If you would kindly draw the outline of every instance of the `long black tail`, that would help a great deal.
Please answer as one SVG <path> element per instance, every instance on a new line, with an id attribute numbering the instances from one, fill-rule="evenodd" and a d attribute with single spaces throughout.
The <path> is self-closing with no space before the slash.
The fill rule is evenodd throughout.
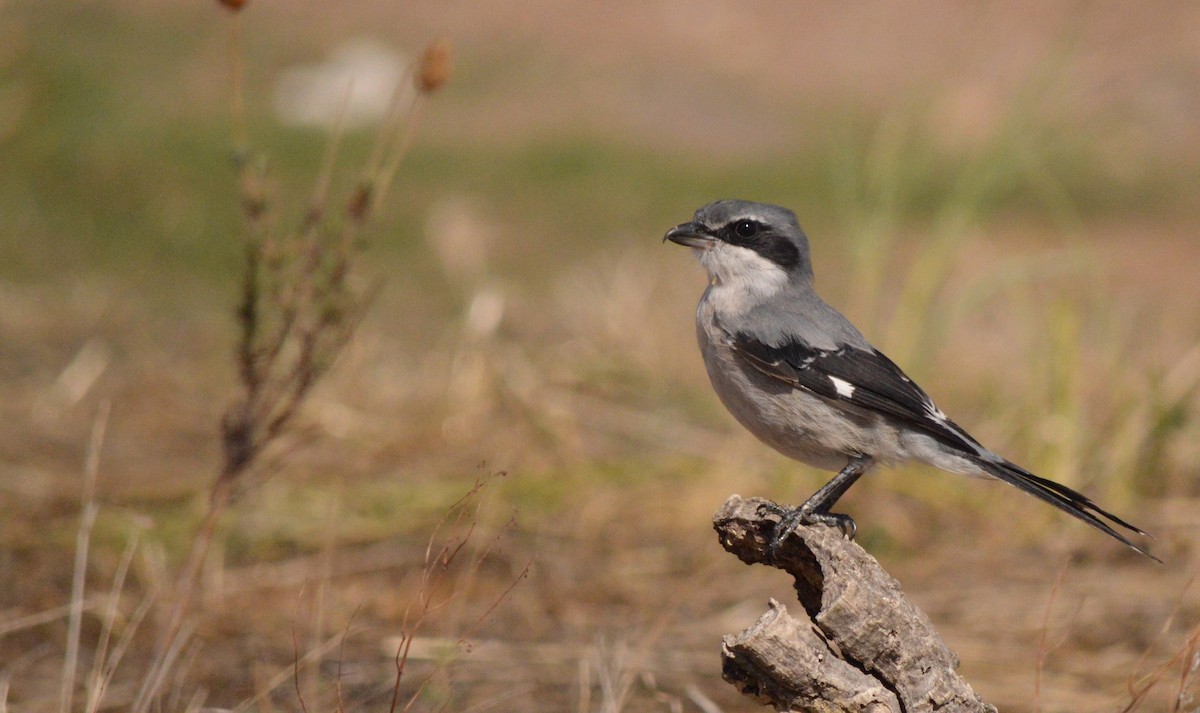
<path id="1" fill-rule="evenodd" d="M 1133 542 L 1123 534 L 1115 529 L 1109 522 L 1138 535 L 1149 536 L 1146 532 L 1110 513 L 1082 494 L 1066 486 L 1038 476 L 1012 463 L 1002 460 L 993 461 L 981 459 L 976 462 L 990 474 L 1068 513 L 1121 542 L 1141 554 L 1161 563 L 1161 560 Z"/>

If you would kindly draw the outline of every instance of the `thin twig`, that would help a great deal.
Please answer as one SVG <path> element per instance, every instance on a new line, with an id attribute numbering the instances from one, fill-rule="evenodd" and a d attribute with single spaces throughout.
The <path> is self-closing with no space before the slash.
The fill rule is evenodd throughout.
<path id="1" fill-rule="evenodd" d="M 230 60 L 229 68 L 230 86 L 230 112 L 232 123 L 232 131 L 236 149 L 243 150 L 248 144 L 248 135 L 246 119 L 244 96 L 244 69 L 242 59 L 243 55 L 240 13 L 234 12 L 230 22 L 230 26 L 228 56 Z"/>
<path id="2" fill-rule="evenodd" d="M 340 634 L 329 638 L 319 647 L 306 653 L 302 658 L 284 667 L 280 668 L 255 695 L 234 706 L 232 713 L 245 713 L 267 698 L 278 688 L 293 679 L 295 667 L 299 664 L 304 664 L 312 658 L 320 658 L 337 647 L 341 638 Z"/>
<path id="3" fill-rule="evenodd" d="M 386 162 L 383 167 L 374 178 L 375 187 L 370 205 L 372 209 L 377 208 L 386 198 L 401 162 L 410 149 L 424 109 L 425 102 L 423 94 L 417 94 L 414 98 L 410 112 L 402 124 L 398 133 L 394 139 L 393 147 Z M 355 204 L 351 204 L 351 208 L 349 212 L 352 218 L 359 215 L 353 208 Z"/>
<path id="4" fill-rule="evenodd" d="M 462 592 L 456 588 L 441 602 L 433 604 L 433 593 L 469 540 L 477 525 L 480 503 L 477 495 L 493 478 L 504 476 L 502 471 L 477 477 L 468 492 L 449 507 L 433 530 L 426 546 L 425 556 L 418 593 L 409 601 L 402 619 L 402 629 L 394 658 L 395 675 L 389 712 L 395 713 L 399 704 L 401 685 L 416 635 L 430 614 L 445 606 Z M 445 669 L 447 665 L 444 661 L 421 680 L 400 711 L 410 711 L 436 673 Z M 475 623 L 471 630 L 477 628 L 495 609 L 527 574 L 532 562 L 530 562 Z M 497 540 L 498 537 L 473 561 L 471 566 L 474 570 Z M 467 641 L 465 634 L 455 642 L 454 647 L 460 647 Z M 439 538 L 443 528 L 450 530 L 443 540 Z M 511 519 L 503 529 L 507 529 L 513 524 Z"/>
<path id="5" fill-rule="evenodd" d="M 151 664 L 146 673 L 131 710 L 135 713 L 145 713 L 158 693 L 159 688 L 174 657 L 170 652 L 177 651 L 177 646 L 192 599 L 198 587 L 199 575 L 213 541 L 218 523 L 231 502 L 235 483 L 223 473 L 214 484 L 210 493 L 208 509 L 195 536 L 174 590 L 174 601 L 160 635 Z"/>
<path id="6" fill-rule="evenodd" d="M 1126 688 L 1130 697 L 1130 701 L 1120 713 L 1130 713 L 1138 709 L 1150 691 L 1158 685 L 1169 670 L 1182 654 L 1178 652 L 1165 662 L 1160 664 L 1153 670 L 1137 679 L 1131 674 L 1126 683 Z M 1184 586 L 1176 600 L 1175 607 L 1165 620 L 1156 635 L 1154 640 L 1160 640 L 1166 636 L 1183 607 L 1185 593 L 1191 587 L 1195 580 L 1193 575 Z M 1138 662 L 1133 668 L 1134 673 L 1139 671 L 1149 656 L 1152 647 L 1148 645 L 1143 652 Z"/>
<path id="7" fill-rule="evenodd" d="M 132 643 L 134 637 L 144 619 L 151 609 L 156 600 L 156 592 L 145 596 L 123 630 L 122 634 L 112 652 L 104 664 L 103 676 L 96 693 L 94 707 L 89 707 L 89 713 L 94 713 L 101 708 L 104 696 L 114 677 L 117 669 L 124 655 Z"/>
<path id="8" fill-rule="evenodd" d="M 302 711 L 302 713 L 308 713 L 305 694 L 301 689 L 299 646 L 295 621 L 293 621 L 291 628 L 291 635 L 293 650 L 293 663 L 292 670 L 293 688 Z"/>
<path id="9" fill-rule="evenodd" d="M 345 133 L 346 114 L 353 88 L 353 81 L 348 81 L 345 87 L 333 128 L 328 139 L 309 201 L 309 206 L 300 232 L 303 234 L 316 228 L 322 222 L 329 197 L 329 192 L 342 139 Z"/>
<path id="10" fill-rule="evenodd" d="M 98 709 L 106 688 L 106 682 L 104 673 L 108 655 L 108 649 L 116 621 L 125 579 L 137 548 L 141 533 L 139 528 L 130 538 L 118 564 L 108 596 L 108 603 L 103 615 L 103 623 L 87 685 L 88 700 L 84 710 L 88 713 L 93 713 Z"/>
<path id="11" fill-rule="evenodd" d="M 332 577 L 332 562 L 334 553 L 337 549 L 338 535 L 337 525 L 344 495 L 344 480 L 338 480 L 338 486 L 329 501 L 326 519 L 326 536 L 322 548 L 319 561 L 319 575 L 314 611 L 311 624 L 309 649 L 317 648 L 320 644 L 325 626 L 329 588 Z M 319 679 L 319 659 L 311 659 L 309 667 L 309 692 L 313 700 L 319 703 L 317 683 Z"/>
<path id="12" fill-rule="evenodd" d="M 21 617 L 0 622 L 0 638 L 18 631 L 31 628 L 65 617 L 69 617 L 74 606 L 73 601 L 68 603 L 43 611 Z M 85 599 L 83 605 L 85 612 L 99 607 L 107 601 L 107 597 L 100 595 L 95 595 Z"/>
<path id="13" fill-rule="evenodd" d="M 1041 704 L 1041 690 L 1042 674 L 1048 654 L 1047 640 L 1049 628 L 1049 622 L 1054 603 L 1063 581 L 1069 562 L 1064 562 L 1063 566 L 1059 569 L 1047 603 L 1043 613 L 1043 617 L 1039 639 L 1035 669 L 1034 694 L 1033 709 L 1034 713 L 1039 713 Z"/>
<path id="14" fill-rule="evenodd" d="M 60 712 L 68 713 L 72 710 L 80 644 L 86 574 L 90 537 L 99 509 L 95 501 L 100 452 L 104 440 L 111 404 L 107 399 L 100 403 L 94 422 L 85 461 L 81 520 L 77 534 L 67 644 L 64 658 L 60 692 Z"/>
<path id="15" fill-rule="evenodd" d="M 345 654 L 345 643 L 351 631 L 352 624 L 361 609 L 361 605 L 354 610 L 342 631 L 342 635 L 338 648 L 338 656 L 336 677 L 335 684 L 335 700 L 336 706 L 335 710 L 339 713 L 343 713 L 344 709 L 343 686 L 342 688 L 343 674 L 343 666 Z"/>
<path id="16" fill-rule="evenodd" d="M 1193 689 L 1197 675 L 1200 670 L 1200 625 L 1198 625 L 1187 639 L 1182 660 L 1180 680 L 1173 708 L 1173 713 L 1180 713 L 1184 707 L 1191 704 L 1194 700 L 1194 694 Z"/>

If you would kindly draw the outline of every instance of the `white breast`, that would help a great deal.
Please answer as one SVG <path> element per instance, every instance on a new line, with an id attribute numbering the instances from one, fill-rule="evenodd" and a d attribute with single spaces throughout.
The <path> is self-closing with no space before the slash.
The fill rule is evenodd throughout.
<path id="1" fill-rule="evenodd" d="M 725 243 L 718 243 L 699 251 L 699 260 L 709 273 L 710 285 L 706 299 L 720 317 L 729 317 L 739 315 L 771 298 L 788 283 L 788 274 L 782 267 L 750 249 Z"/>

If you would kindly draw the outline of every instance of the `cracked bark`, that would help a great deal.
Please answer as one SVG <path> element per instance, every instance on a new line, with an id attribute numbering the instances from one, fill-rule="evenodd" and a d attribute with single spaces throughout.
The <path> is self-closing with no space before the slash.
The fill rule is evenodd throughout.
<path id="1" fill-rule="evenodd" d="M 769 561 L 767 547 L 779 517 L 759 507 L 769 501 L 732 496 L 713 517 L 722 546 L 747 564 L 768 564 L 791 574 L 806 618 L 794 618 L 782 604 L 771 599 L 768 610 L 750 629 L 723 638 L 723 677 L 744 693 L 780 711 L 853 711 L 857 713 L 995 713 L 996 709 L 980 700 L 967 683 L 957 675 L 958 657 L 944 644 L 928 617 L 905 597 L 897 581 L 858 545 L 842 537 L 838 530 L 823 526 L 800 527 L 782 543 L 775 561 Z"/>

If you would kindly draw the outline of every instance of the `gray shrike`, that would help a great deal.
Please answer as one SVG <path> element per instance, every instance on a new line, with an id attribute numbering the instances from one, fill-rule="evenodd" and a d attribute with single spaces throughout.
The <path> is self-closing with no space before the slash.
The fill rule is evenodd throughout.
<path id="1" fill-rule="evenodd" d="M 1154 557 L 1115 529 L 1114 525 L 1141 536 L 1147 534 L 1097 505 L 1087 497 L 1063 485 L 1035 475 L 988 450 L 942 412 L 928 395 L 886 356 L 874 348 L 850 322 L 815 293 L 807 238 L 792 211 L 778 206 L 738 200 L 719 200 L 697 210 L 692 221 L 673 227 L 663 238 L 693 249 L 710 278 L 697 309 L 697 337 L 713 390 L 734 417 L 759 439 L 788 457 L 838 474 L 797 509 L 780 509 L 772 550 L 799 524 L 819 523 L 838 527 L 851 539 L 857 527 L 849 516 L 829 512 L 836 501 L 872 466 L 916 460 L 953 473 L 997 478 L 1057 507 L 1149 557 Z"/>

